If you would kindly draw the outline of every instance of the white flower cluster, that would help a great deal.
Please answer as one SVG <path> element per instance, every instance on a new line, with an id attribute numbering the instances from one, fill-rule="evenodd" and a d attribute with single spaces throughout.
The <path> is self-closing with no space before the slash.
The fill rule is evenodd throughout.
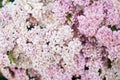
<path id="1" fill-rule="evenodd" d="M 22 68 L 26 69 L 31 68 L 37 70 L 43 77 L 46 76 L 46 70 L 49 66 L 61 64 L 62 67 L 64 67 L 64 69 L 70 71 L 70 70 L 74 70 L 75 66 L 73 65 L 75 64 L 74 59 L 74 54 L 78 54 L 81 49 L 82 48 L 81 43 L 78 38 L 73 38 L 73 31 L 70 26 L 66 25 L 61 25 L 58 21 L 54 21 L 56 20 L 56 17 L 54 17 L 51 10 L 52 6 L 51 0 L 46 6 L 45 4 L 38 1 L 33 0 L 29 1 L 25 0 L 15 0 L 15 2 L 13 3 L 7 3 L 7 5 L 5 5 L 5 7 L 0 10 L 0 17 L 5 17 L 1 19 L 1 20 L 3 20 L 2 24 L 0 26 L 0 53 L 5 54 L 9 51 L 11 51 L 14 59 L 14 66 L 19 67 L 17 68 Z M 31 22 L 30 24 L 30 20 L 27 21 L 27 19 L 32 19 L 33 20 L 39 23 L 34 25 L 32 24 L 35 22 Z M 2 58 L 3 61 L 1 61 L 3 64 L 5 59 L 9 59 L 7 57 L 4 59 Z M 10 66 L 8 65 L 3 65 L 1 70 L 6 66 Z M 7 23 L 3 23 L 6 21 L 7 21 Z M 8 63 L 10 62 L 8 61 L 7 61 Z"/>

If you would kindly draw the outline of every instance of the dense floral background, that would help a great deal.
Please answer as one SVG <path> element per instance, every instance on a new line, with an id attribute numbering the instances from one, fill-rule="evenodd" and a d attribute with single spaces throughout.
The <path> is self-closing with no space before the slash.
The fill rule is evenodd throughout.
<path id="1" fill-rule="evenodd" d="M 0 0 L 0 80 L 120 80 L 120 0 Z"/>

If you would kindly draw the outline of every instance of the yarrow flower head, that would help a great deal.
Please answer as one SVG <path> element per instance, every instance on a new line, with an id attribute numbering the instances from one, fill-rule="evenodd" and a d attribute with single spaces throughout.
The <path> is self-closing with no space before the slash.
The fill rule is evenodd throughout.
<path id="1" fill-rule="evenodd" d="M 60 20 L 60 22 L 65 23 L 67 20 L 67 18 L 70 14 L 71 16 L 74 10 L 74 7 L 72 1 L 70 0 L 57 0 L 59 1 L 55 1 L 54 7 L 53 11 L 55 14 Z"/>
<path id="2" fill-rule="evenodd" d="M 28 0 L 1 0 L 0 3 L 0 80 L 46 80 L 119 80 L 120 78 L 119 73 L 120 75 L 120 68 L 119 70 L 120 62 L 120 14 L 119 16 L 120 10 L 120 0 Z"/>

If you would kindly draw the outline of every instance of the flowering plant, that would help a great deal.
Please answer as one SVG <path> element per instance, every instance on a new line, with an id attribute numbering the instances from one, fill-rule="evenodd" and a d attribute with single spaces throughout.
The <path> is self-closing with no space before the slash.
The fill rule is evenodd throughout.
<path id="1" fill-rule="evenodd" d="M 0 0 L 0 80 L 120 80 L 120 0 Z"/>

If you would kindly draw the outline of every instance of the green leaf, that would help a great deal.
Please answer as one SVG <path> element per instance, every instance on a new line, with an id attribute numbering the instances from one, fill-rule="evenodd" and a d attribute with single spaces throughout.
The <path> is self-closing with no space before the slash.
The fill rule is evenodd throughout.
<path id="1" fill-rule="evenodd" d="M 7 80 L 3 75 L 0 71 L 0 80 Z"/>
<path id="2" fill-rule="evenodd" d="M 102 73 L 102 69 L 99 69 L 98 71 L 100 76 Z"/>
<path id="3" fill-rule="evenodd" d="M 9 69 L 9 66 L 5 66 L 7 67 L 4 67 L 4 69 Z"/>
<path id="4" fill-rule="evenodd" d="M 33 8 L 33 7 L 30 3 L 26 3 L 31 7 L 32 10 Z"/>
<path id="5" fill-rule="evenodd" d="M 0 0 L 0 8 L 2 8 L 3 7 L 2 2 L 4 0 Z"/>
<path id="6" fill-rule="evenodd" d="M 10 2 L 14 2 L 14 0 L 9 0 Z"/>
<path id="7" fill-rule="evenodd" d="M 66 17 L 69 22 L 72 22 L 72 19 L 71 21 L 72 17 L 72 14 L 68 14 Z"/>
<path id="8" fill-rule="evenodd" d="M 42 25 L 41 27 L 40 25 L 40 29 L 43 29 Z"/>
<path id="9" fill-rule="evenodd" d="M 116 28 L 116 26 L 115 25 L 111 26 L 113 25 L 108 25 L 108 26 L 112 31 L 116 31 L 120 30 L 120 28 Z"/>
<path id="10" fill-rule="evenodd" d="M 30 79 L 30 75 L 28 69 L 26 69 L 26 74 Z"/>
<path id="11" fill-rule="evenodd" d="M 107 62 L 107 64 L 108 68 L 112 68 L 112 62 L 108 57 Z"/>
<path id="12" fill-rule="evenodd" d="M 9 66 L 5 66 L 7 67 L 4 67 L 4 69 L 8 69 L 11 76 L 12 77 L 16 76 L 15 75 L 15 73 L 11 70 Z M 0 78 L 0 80 L 1 80 L 1 79 Z"/>
<path id="13" fill-rule="evenodd" d="M 10 75 L 13 77 L 15 76 L 15 73 L 9 68 Z"/>
<path id="14" fill-rule="evenodd" d="M 14 0 L 7 0 L 7 2 L 14 2 Z"/>
<path id="15" fill-rule="evenodd" d="M 14 63 L 14 60 L 11 52 L 6 53 L 8 54 L 8 59 L 9 57 L 10 64 Z"/>
<path id="16" fill-rule="evenodd" d="M 2 2 L 4 0 L 0 0 L 0 8 L 2 8 L 3 7 Z M 13 2 L 15 1 L 13 0 L 7 0 L 6 3 Z"/>

